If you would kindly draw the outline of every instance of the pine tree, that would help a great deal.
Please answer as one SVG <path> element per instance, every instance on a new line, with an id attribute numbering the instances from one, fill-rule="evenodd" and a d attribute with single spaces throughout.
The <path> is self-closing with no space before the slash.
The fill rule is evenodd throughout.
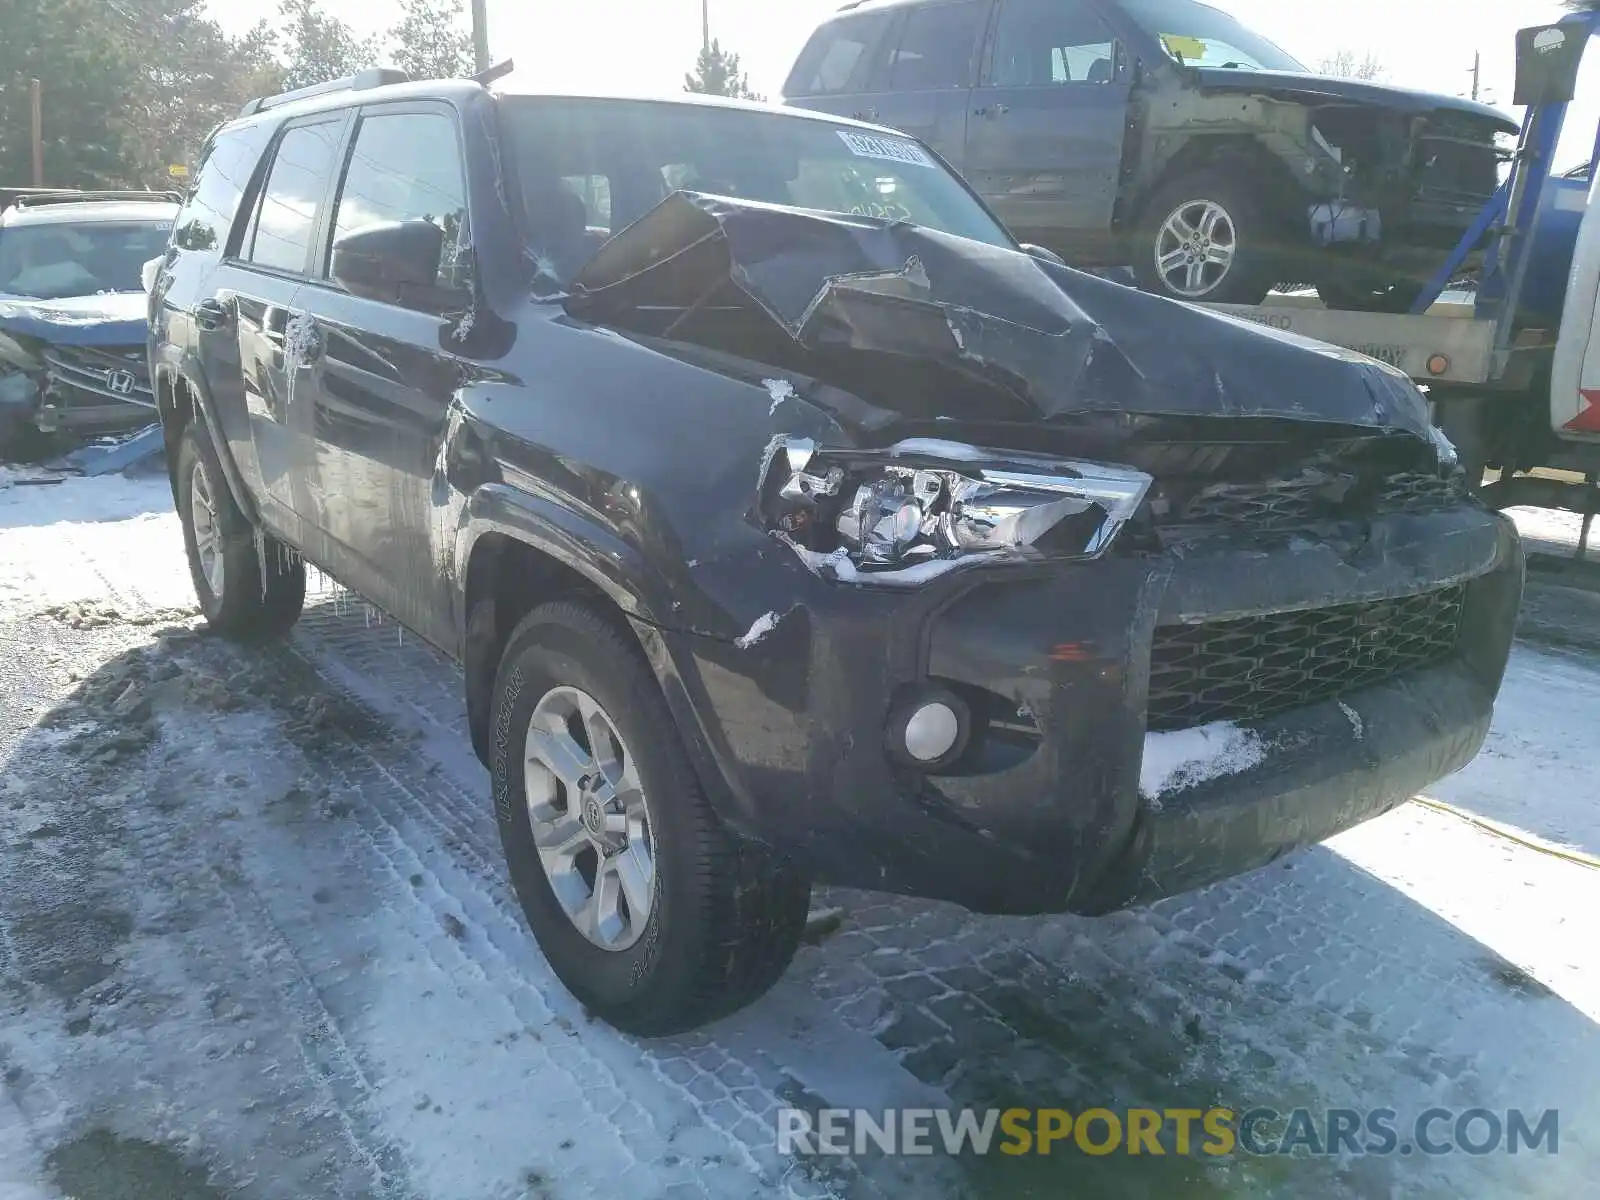
<path id="1" fill-rule="evenodd" d="M 714 38 L 698 55 L 695 72 L 685 75 L 685 92 L 755 100 L 765 100 L 764 96 L 758 95 L 750 89 L 747 75 L 740 70 L 740 60 L 738 54 L 723 50 Z"/>

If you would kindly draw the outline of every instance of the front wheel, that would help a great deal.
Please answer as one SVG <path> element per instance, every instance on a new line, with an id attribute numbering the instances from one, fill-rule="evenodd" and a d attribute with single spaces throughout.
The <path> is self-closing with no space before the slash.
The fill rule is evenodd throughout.
<path id="1" fill-rule="evenodd" d="M 658 1037 L 689 1030 L 736 1011 L 763 995 L 785 971 L 804 930 L 810 891 L 807 878 L 768 848 L 740 837 L 721 824 L 706 799 L 656 681 L 638 651 L 604 615 L 580 604 L 558 601 L 533 610 L 512 634 L 498 670 L 492 712 L 491 776 L 498 824 L 511 878 L 530 926 L 558 978 L 588 1009 L 625 1033 Z"/>
<path id="2" fill-rule="evenodd" d="M 1272 234 L 1260 198 L 1219 172 L 1205 171 L 1182 176 L 1162 186 L 1145 205 L 1136 240 L 1135 272 L 1143 289 L 1179 300 L 1212 303 L 1257 304 L 1265 298 L 1273 284 Z"/>
<path id="3" fill-rule="evenodd" d="M 209 437 L 197 419 L 183 431 L 174 466 L 176 499 L 195 593 L 206 623 L 226 636 L 249 640 L 279 637 L 295 624 L 302 610 L 306 585 L 305 563 L 275 539 L 252 526 L 234 500 Z"/>

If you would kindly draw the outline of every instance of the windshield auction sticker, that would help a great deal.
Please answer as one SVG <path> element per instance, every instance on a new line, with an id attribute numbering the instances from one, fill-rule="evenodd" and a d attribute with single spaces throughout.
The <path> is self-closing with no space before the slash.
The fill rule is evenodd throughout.
<path id="1" fill-rule="evenodd" d="M 912 142 L 900 139 L 856 133 L 838 130 L 839 137 L 855 156 L 864 157 L 929 168 L 933 168 L 936 164 L 923 149 Z"/>

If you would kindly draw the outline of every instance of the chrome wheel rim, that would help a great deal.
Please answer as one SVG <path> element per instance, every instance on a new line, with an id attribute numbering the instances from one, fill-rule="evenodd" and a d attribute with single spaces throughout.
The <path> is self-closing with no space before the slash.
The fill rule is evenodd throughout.
<path id="1" fill-rule="evenodd" d="M 653 910 L 656 884 L 651 819 L 634 758 L 609 715 L 590 695 L 576 688 L 561 685 L 548 691 L 534 708 L 526 735 L 524 777 L 527 808 L 535 847 L 556 899 L 577 930 L 594 945 L 616 952 L 627 950 L 641 938 Z"/>
<path id="2" fill-rule="evenodd" d="M 220 524 L 213 495 L 202 463 L 196 462 L 191 477 L 191 520 L 197 557 L 203 577 L 214 597 L 221 598 L 224 579 L 224 561 L 222 552 Z"/>
<path id="3" fill-rule="evenodd" d="M 1232 218 L 1222 205 L 1210 200 L 1195 200 L 1182 203 L 1169 214 L 1158 232 L 1154 253 L 1156 268 L 1166 288 L 1174 294 L 1189 298 L 1202 297 L 1216 290 L 1231 270 L 1238 253 L 1237 232 Z"/>

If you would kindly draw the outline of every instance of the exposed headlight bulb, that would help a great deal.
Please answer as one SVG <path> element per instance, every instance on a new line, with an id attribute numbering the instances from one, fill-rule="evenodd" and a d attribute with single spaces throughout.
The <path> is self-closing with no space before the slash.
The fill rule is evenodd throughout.
<path id="1" fill-rule="evenodd" d="M 864 562 L 890 564 L 903 560 L 921 535 L 924 513 L 907 479 L 897 476 L 888 476 L 858 488 L 851 502 L 841 514 L 836 528 L 849 544 L 859 547 Z"/>

